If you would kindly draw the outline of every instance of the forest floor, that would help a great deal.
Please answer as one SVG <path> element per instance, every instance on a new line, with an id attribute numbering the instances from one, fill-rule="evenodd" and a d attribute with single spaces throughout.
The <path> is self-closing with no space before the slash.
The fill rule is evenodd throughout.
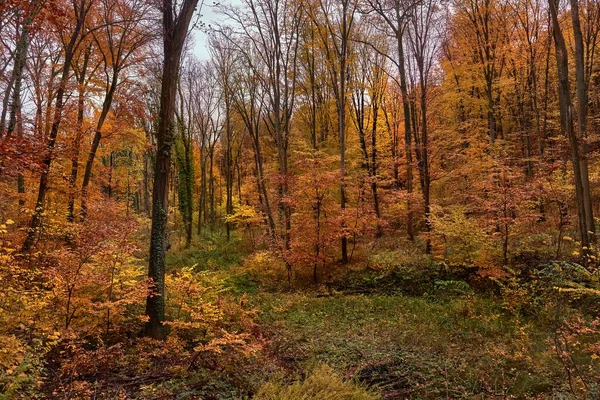
<path id="1" fill-rule="evenodd" d="M 217 275 L 227 282 L 228 294 L 254 310 L 263 347 L 256 361 L 259 372 L 247 379 L 260 387 L 266 381 L 275 382 L 257 398 L 272 399 L 296 398 L 281 388 L 304 379 L 310 387 L 311 370 L 321 374 L 323 365 L 343 380 L 368 391 L 368 397 L 308 395 L 309 387 L 296 388 L 308 399 L 347 399 L 378 398 L 386 399 L 453 398 L 594 398 L 600 381 L 597 361 L 584 345 L 598 342 L 597 331 L 591 333 L 586 315 L 570 305 L 534 295 L 535 289 L 507 283 L 499 290 L 478 290 L 462 279 L 429 279 L 424 272 L 413 278 L 414 268 L 393 273 L 354 266 L 347 267 L 352 273 L 345 273 L 325 284 L 289 288 L 284 280 L 278 283 L 247 270 L 247 263 L 239 242 L 228 244 L 212 240 L 201 242 L 191 249 L 172 254 L 167 263 L 174 269 L 188 264 Z M 234 398 L 223 392 L 213 398 Z"/>

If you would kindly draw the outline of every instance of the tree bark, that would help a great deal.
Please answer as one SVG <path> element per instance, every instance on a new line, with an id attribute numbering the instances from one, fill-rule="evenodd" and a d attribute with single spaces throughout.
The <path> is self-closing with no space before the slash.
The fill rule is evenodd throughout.
<path id="1" fill-rule="evenodd" d="M 84 57 L 82 68 L 78 73 L 78 95 L 77 130 L 73 145 L 73 151 L 71 159 L 71 175 L 69 179 L 69 184 L 67 222 L 74 222 L 75 189 L 78 174 L 79 160 L 81 142 L 83 138 L 84 104 L 85 96 L 85 80 L 89 61 L 91 54 L 91 44 L 86 50 Z"/>
<path id="2" fill-rule="evenodd" d="M 407 201 L 407 235 L 410 240 L 414 242 L 414 226 L 411 196 L 413 191 L 413 172 L 411 122 L 410 101 L 408 93 L 405 63 L 404 47 L 403 42 L 403 29 L 399 29 L 396 34 L 398 57 L 398 67 L 400 78 L 400 85 L 403 108 L 404 122 L 405 144 L 406 172 L 406 187 L 408 196 Z"/>
<path id="3" fill-rule="evenodd" d="M 97 123 L 94 136 L 86 164 L 83 180 L 81 194 L 81 204 L 80 217 L 83 222 L 87 218 L 87 207 L 88 191 L 94 159 L 102 137 L 102 129 L 111 107 L 112 102 L 118 81 L 118 71 L 113 71 L 113 74 L 110 85 L 104 98 L 102 110 Z"/>
<path id="4" fill-rule="evenodd" d="M 570 0 L 571 6 L 571 15 L 574 34 L 575 50 L 576 82 L 577 112 L 577 136 L 581 147 L 580 161 L 581 179 L 583 194 L 583 204 L 585 212 L 587 234 L 592 245 L 596 243 L 596 232 L 594 220 L 589 177 L 587 157 L 587 145 L 586 141 L 587 133 L 588 99 L 588 86 L 585 74 L 585 66 L 583 38 L 579 13 L 579 0 Z"/>
<path id="5" fill-rule="evenodd" d="M 594 228 L 588 225 L 589 220 L 586 214 L 586 201 L 582 176 L 586 171 L 582 171 L 580 139 L 577 134 L 574 128 L 573 106 L 571 98 L 568 65 L 568 52 L 564 38 L 558 19 L 558 4 L 554 0 L 550 0 L 549 3 L 552 21 L 559 83 L 559 103 L 562 128 L 569 140 L 571 151 L 571 158 L 573 166 L 580 235 L 582 247 L 586 249 L 586 253 L 590 246 L 590 237 L 589 233 Z"/>
<path id="6" fill-rule="evenodd" d="M 198 0 L 184 0 L 177 16 L 172 0 L 163 0 L 163 34 L 164 56 L 162 76 L 159 118 L 157 133 L 157 150 L 153 188 L 153 205 L 149 265 L 148 275 L 154 286 L 146 301 L 146 313 L 148 320 L 145 325 L 145 335 L 151 338 L 165 340 L 166 332 L 164 325 L 165 259 L 167 247 L 167 229 L 169 173 L 171 162 L 171 151 L 174 140 L 174 132 L 173 121 L 175 109 L 175 100 L 181 55 L 189 24 Z"/>
<path id="7" fill-rule="evenodd" d="M 91 7 L 92 2 L 86 5 L 86 0 L 80 0 L 80 3 L 74 3 L 75 13 L 78 17 L 75 26 L 65 50 L 65 56 L 62 74 L 59 86 L 56 95 L 53 121 L 46 147 L 46 152 L 43 159 L 43 170 L 40 179 L 36 204 L 33 214 L 30 220 L 26 238 L 22 246 L 21 252 L 26 252 L 30 251 L 34 243 L 37 231 L 41 223 L 44 210 L 44 204 L 46 193 L 48 189 L 48 182 L 51 164 L 53 159 L 55 144 L 62 118 L 64 96 L 70 72 L 73 55 L 77 45 L 86 16 Z"/>

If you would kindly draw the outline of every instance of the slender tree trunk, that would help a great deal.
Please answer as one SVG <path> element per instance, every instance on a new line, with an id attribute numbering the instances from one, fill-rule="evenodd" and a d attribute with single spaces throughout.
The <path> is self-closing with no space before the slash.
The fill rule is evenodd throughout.
<path id="1" fill-rule="evenodd" d="M 414 239 L 414 229 L 412 205 L 411 197 L 413 190 L 413 171 L 412 148 L 411 125 L 410 100 L 408 94 L 403 41 L 403 30 L 398 30 L 396 34 L 398 57 L 398 66 L 400 78 L 400 85 L 404 117 L 406 172 L 406 187 L 408 196 L 407 201 L 407 231 L 408 237 L 412 242 Z"/>
<path id="2" fill-rule="evenodd" d="M 579 161 L 580 165 L 583 196 L 583 205 L 585 210 L 586 226 L 589 239 L 592 244 L 596 244 L 596 232 L 594 219 L 587 159 L 587 143 L 586 139 L 587 135 L 588 97 L 588 87 L 585 75 L 584 47 L 579 12 L 579 0 L 570 0 L 571 6 L 571 14 L 574 34 L 575 48 L 576 84 L 577 108 L 577 134 L 580 145 L 581 152 Z"/>
<path id="3" fill-rule="evenodd" d="M 348 1 L 343 1 L 343 12 L 341 29 L 340 58 L 339 86 L 338 103 L 338 122 L 340 149 L 340 203 L 342 215 L 341 259 L 341 264 L 347 264 L 349 260 L 348 257 L 348 247 L 347 228 L 345 218 L 346 200 L 346 184 L 345 177 L 346 173 L 345 156 L 346 137 L 345 139 L 346 127 L 346 91 L 347 69 L 348 42 L 349 38 L 348 15 Z"/>
<path id="4" fill-rule="evenodd" d="M 541 134 L 539 140 L 539 150 L 540 156 L 545 155 L 548 136 L 548 97 L 550 81 L 550 66 L 552 38 L 550 36 L 547 40 L 546 54 L 545 59 L 544 89 L 543 98 L 543 117 Z M 548 21 L 549 26 L 552 21 Z M 554 29 L 551 26 L 549 29 L 550 30 Z"/>
<path id="5" fill-rule="evenodd" d="M 114 156 L 115 156 L 114 152 L 110 152 L 108 159 L 108 165 L 109 169 L 108 174 L 108 180 L 106 189 L 106 193 L 108 198 L 112 198 L 113 189 L 112 186 L 112 181 L 114 162 Z"/>
<path id="6" fill-rule="evenodd" d="M 87 218 L 87 204 L 89 184 L 90 182 L 94 159 L 102 137 L 102 128 L 110 110 L 114 94 L 118 81 L 118 71 L 113 71 L 113 76 L 105 97 L 103 103 L 102 110 L 97 123 L 94 136 L 86 164 L 83 180 L 81 194 L 81 204 L 80 217 L 83 222 Z"/>
<path id="7" fill-rule="evenodd" d="M 206 162 L 204 152 L 204 146 L 202 143 L 200 150 L 200 171 L 201 169 L 200 183 L 201 187 L 200 192 L 198 204 L 198 211 L 197 234 L 199 235 L 201 234 L 202 226 L 202 218 L 206 200 Z"/>
<path id="8" fill-rule="evenodd" d="M 430 185 L 431 179 L 429 167 L 428 125 L 427 114 L 427 103 L 425 87 L 422 83 L 421 86 L 421 117 L 422 121 L 421 136 L 421 152 L 420 169 L 423 175 L 423 189 L 424 209 L 426 228 L 426 232 L 430 233 L 432 229 L 431 219 L 430 190 Z M 431 239 L 427 236 L 426 243 L 426 253 L 431 255 Z"/>
<path id="9" fill-rule="evenodd" d="M 78 171 L 80 150 L 81 142 L 83 138 L 84 105 L 85 95 L 85 81 L 88 64 L 91 54 L 91 44 L 86 50 L 81 71 L 79 71 L 78 82 L 78 101 L 77 124 L 77 131 L 73 146 L 73 151 L 71 159 L 71 174 L 69 182 L 67 221 L 72 223 L 74 220 L 74 216 L 75 194 Z"/>
<path id="10" fill-rule="evenodd" d="M 10 137 L 16 128 L 20 138 L 23 134 L 21 112 L 22 103 L 21 98 L 21 90 L 29 43 L 29 31 L 33 18 L 37 15 L 38 9 L 37 2 L 33 0 L 30 5 L 31 8 L 22 26 L 21 34 L 18 39 L 15 52 L 14 65 L 11 80 L 14 80 L 14 86 L 12 92 L 12 100 L 10 106 L 9 120 L 6 133 L 6 137 Z M 20 171 L 17 177 L 17 191 L 19 195 L 18 205 L 21 207 L 25 205 L 24 195 L 25 193 L 25 184 L 23 175 Z M 4 128 L 0 126 L 0 138 L 2 138 Z M 10 87 L 6 94 L 11 93 Z"/>
<path id="11" fill-rule="evenodd" d="M 7 127 L 6 136 L 10 137 L 20 123 L 18 116 L 20 115 L 21 103 L 21 91 L 23 79 L 23 74 L 26 62 L 27 54 L 29 43 L 29 31 L 34 13 L 33 15 L 29 15 L 23 23 L 21 33 L 17 41 L 14 60 L 13 76 L 10 78 L 14 79 L 14 85 L 12 89 L 12 99 L 9 108 L 9 121 Z M 2 133 L 3 129 L 0 129 L 0 136 Z"/>
<path id="12" fill-rule="evenodd" d="M 309 73 L 310 85 L 311 107 L 311 141 L 313 149 L 317 150 L 317 112 L 316 89 L 316 82 L 315 59 L 314 36 L 314 32 L 315 31 L 311 30 L 311 50 L 306 53 L 309 58 Z"/>
<path id="13" fill-rule="evenodd" d="M 211 232 L 214 227 L 214 224 L 216 216 L 215 205 L 215 189 L 214 166 L 214 148 L 209 151 L 209 200 L 210 213 L 209 218 L 211 228 Z"/>
<path id="14" fill-rule="evenodd" d="M 78 42 L 85 18 L 91 6 L 86 4 L 86 0 L 80 0 L 76 14 L 78 17 L 76 24 L 65 50 L 65 56 L 60 84 L 56 94 L 56 98 L 53 121 L 46 147 L 46 153 L 43 159 L 43 170 L 40 179 L 36 204 L 33 214 L 30 220 L 26 238 L 23 244 L 21 251 L 26 252 L 30 251 L 34 243 L 37 231 L 41 223 L 44 210 L 44 203 L 48 186 L 48 182 L 51 163 L 53 159 L 55 145 L 62 119 L 63 102 L 72 62 L 74 51 Z"/>
<path id="15" fill-rule="evenodd" d="M 229 93 L 225 93 L 225 109 L 226 117 L 225 115 L 226 145 L 225 163 L 226 185 L 226 215 L 233 215 L 233 171 L 232 148 L 232 140 L 230 104 Z M 226 233 L 227 241 L 230 242 L 231 228 L 231 224 L 226 221 Z"/>
<path id="16" fill-rule="evenodd" d="M 52 100 L 56 97 L 55 90 L 55 77 L 59 70 L 53 64 L 50 73 L 50 79 L 48 80 L 47 91 L 47 103 L 45 113 L 45 119 L 44 117 L 45 124 L 41 138 L 43 141 L 47 141 L 50 134 L 51 129 L 52 125 L 52 111 L 53 113 Z"/>
<path id="17" fill-rule="evenodd" d="M 586 253 L 590 246 L 590 236 L 588 232 L 593 228 L 588 226 L 588 219 L 586 215 L 585 197 L 581 166 L 581 152 L 579 140 L 574 129 L 573 106 L 571 98 L 568 65 L 568 52 L 558 19 L 557 3 L 553 0 L 549 1 L 552 20 L 556 53 L 557 66 L 559 83 L 559 102 L 562 127 L 566 134 L 569 140 L 571 149 L 571 156 L 573 167 L 578 212 L 579 226 L 582 247 L 586 248 Z"/>
<path id="18" fill-rule="evenodd" d="M 379 202 L 377 177 L 378 171 L 377 132 L 377 128 L 379 112 L 379 106 L 380 96 L 376 95 L 372 102 L 372 110 L 373 116 L 371 136 L 371 169 L 370 173 L 371 177 L 371 186 L 373 198 L 373 205 L 375 214 L 377 218 L 377 227 L 376 236 L 381 237 L 383 233 L 380 222 L 381 215 Z M 374 83 L 378 85 L 378 82 Z"/>
<path id="19" fill-rule="evenodd" d="M 496 139 L 497 135 L 496 128 L 496 121 L 494 109 L 495 109 L 495 104 L 493 96 L 493 75 L 491 71 L 489 66 L 485 66 L 486 71 L 485 74 L 486 82 L 485 93 L 486 91 L 487 104 L 488 130 L 491 142 L 494 143 Z"/>
<path id="20" fill-rule="evenodd" d="M 257 183 L 260 193 L 261 191 L 264 203 L 265 211 L 269 232 L 272 239 L 275 239 L 275 222 L 269 199 L 264 171 L 260 141 L 258 137 L 258 126 L 256 126 L 256 130 L 254 134 L 252 134 L 252 141 L 254 149 L 256 169 L 257 171 Z"/>
<path id="21" fill-rule="evenodd" d="M 151 177 L 150 169 L 152 168 L 151 161 L 151 156 L 148 150 L 144 152 L 144 157 L 143 186 L 143 193 L 144 211 L 147 216 L 151 217 L 150 192 L 149 188 L 149 184 Z"/>
<path id="22" fill-rule="evenodd" d="M 0 117 L 0 139 L 2 139 L 5 133 L 6 125 L 6 119 L 8 112 L 11 95 L 14 86 L 16 74 L 15 68 L 12 69 L 11 75 L 6 87 L 3 99 L 2 109 Z"/>

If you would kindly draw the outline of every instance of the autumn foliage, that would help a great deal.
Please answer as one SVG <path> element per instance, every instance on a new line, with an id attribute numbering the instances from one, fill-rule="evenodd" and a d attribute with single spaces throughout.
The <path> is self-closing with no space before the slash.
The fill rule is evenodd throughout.
<path id="1" fill-rule="evenodd" d="M 290 397 L 303 387 L 328 385 L 314 374 L 287 389 L 276 382 L 259 389 L 256 383 L 275 370 L 294 369 L 271 351 L 276 335 L 260 325 L 262 297 L 247 297 L 246 292 L 316 291 L 318 297 L 396 290 L 411 296 L 490 296 L 503 314 L 515 320 L 533 318 L 554 333 L 541 341 L 565 374 L 565 386 L 574 397 L 598 394 L 598 265 L 596 216 L 599 202 L 600 96 L 600 6 L 597 1 L 481 0 L 250 0 L 212 5 L 220 20 L 207 26 L 195 10 L 199 1 L 91 0 L 9 0 L 0 4 L 0 393 L 0 398 L 127 398 L 164 398 L 188 391 L 209 398 L 227 390 L 237 396 Z M 206 34 L 208 60 L 195 56 L 193 30 Z M 332 383 L 362 399 L 372 396 L 336 377 Z"/>

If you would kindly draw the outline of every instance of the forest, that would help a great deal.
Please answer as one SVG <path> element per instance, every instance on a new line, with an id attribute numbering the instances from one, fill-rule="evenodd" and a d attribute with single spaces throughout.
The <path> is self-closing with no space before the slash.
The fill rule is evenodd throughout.
<path id="1" fill-rule="evenodd" d="M 210 3 L 198 0 L 2 0 L 0 8 L 0 399 L 392 400 L 397 399 L 600 399 L 600 266 L 597 229 L 600 206 L 600 2 L 596 0 L 236 0 Z M 199 32 L 206 37 L 206 58 L 197 55 Z"/>

